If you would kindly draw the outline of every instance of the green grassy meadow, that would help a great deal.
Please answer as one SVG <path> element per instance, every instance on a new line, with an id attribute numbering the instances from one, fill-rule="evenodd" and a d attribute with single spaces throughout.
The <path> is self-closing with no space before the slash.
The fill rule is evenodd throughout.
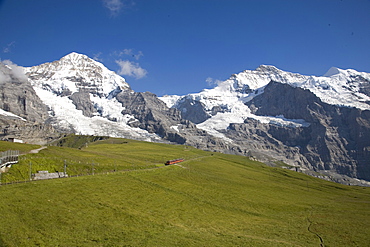
<path id="1" fill-rule="evenodd" d="M 186 146 L 151 143 L 120 139 L 107 139 L 91 143 L 82 149 L 51 146 L 37 154 L 22 155 L 20 164 L 12 166 L 8 174 L 3 174 L 2 179 L 28 179 L 30 161 L 34 172 L 38 169 L 53 171 L 62 169 L 64 159 L 67 163 L 68 174 L 81 174 L 86 170 L 85 176 L 4 185 L 0 186 L 1 229 L 0 246 L 321 246 L 370 246 L 370 188 L 349 186 L 329 182 L 284 169 L 269 167 L 244 157 L 203 151 Z M 183 158 L 186 160 L 178 165 L 164 166 L 165 160 Z M 24 153 L 36 147 L 23 144 Z M 0 151 L 4 150 L 3 145 L 0 141 Z"/>

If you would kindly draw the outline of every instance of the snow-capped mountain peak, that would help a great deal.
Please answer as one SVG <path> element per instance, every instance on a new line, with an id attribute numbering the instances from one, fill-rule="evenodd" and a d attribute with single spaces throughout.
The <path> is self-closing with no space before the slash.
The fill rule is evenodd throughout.
<path id="1" fill-rule="evenodd" d="M 295 83 L 295 86 L 310 90 L 312 92 L 324 102 L 329 104 L 350 107 L 355 107 L 364 110 L 370 110 L 370 73 L 363 72 L 359 72 L 353 69 L 340 69 L 332 66 L 323 76 L 312 76 L 307 80 L 301 83 Z"/>
<path id="2" fill-rule="evenodd" d="M 68 54 L 61 58 L 60 60 L 69 60 L 78 61 L 82 59 L 91 60 L 93 59 L 91 59 L 87 56 L 86 55 L 75 52 L 72 52 Z"/>
<path id="3" fill-rule="evenodd" d="M 36 87 L 56 93 L 58 95 L 68 95 L 81 90 L 87 91 L 96 95 L 107 97 L 112 91 L 129 89 L 131 87 L 126 83 L 125 79 L 108 69 L 102 64 L 92 59 L 85 55 L 73 52 L 52 63 L 46 63 L 36 66 L 25 68 L 26 73 L 30 79 L 32 85 Z"/>
<path id="4" fill-rule="evenodd" d="M 334 67 L 332 67 L 322 76 L 327 77 L 331 77 L 329 76 L 340 74 L 342 70 L 338 68 Z"/>
<path id="5" fill-rule="evenodd" d="M 283 72 L 283 71 L 272 65 L 260 65 L 260 66 L 256 68 L 256 71 L 266 72 L 277 73 Z"/>
<path id="6" fill-rule="evenodd" d="M 236 100 L 245 102 L 250 100 L 257 95 L 263 92 L 264 87 L 272 81 L 288 84 L 295 87 L 299 87 L 310 90 L 323 101 L 330 104 L 343 106 L 356 107 L 362 109 L 370 109 L 370 77 L 370 73 L 361 72 L 351 69 L 345 70 L 333 67 L 323 76 L 310 76 L 302 75 L 297 73 L 287 72 L 270 65 L 262 65 L 254 70 L 245 70 L 237 74 L 233 74 L 230 78 L 220 83 L 215 88 L 203 90 L 201 93 L 190 94 L 186 96 L 195 100 L 199 100 L 205 105 L 209 112 L 214 106 L 221 105 L 227 105 L 231 96 Z M 174 106 L 173 101 L 170 96 L 162 98 L 170 107 Z M 218 99 L 216 102 L 214 99 Z"/>
<path id="7" fill-rule="evenodd" d="M 127 123 L 131 116 L 121 114 L 124 109 L 121 103 L 117 101 L 116 96 L 122 91 L 131 91 L 129 84 L 123 78 L 107 68 L 102 64 L 82 54 L 72 52 L 59 60 L 52 62 L 30 67 L 24 69 L 29 81 L 33 87 L 38 96 L 49 109 L 49 114 L 55 119 L 57 123 L 56 127 L 68 130 L 72 130 L 76 133 L 84 134 L 120 136 L 124 133 L 131 133 L 131 135 L 137 135 L 146 137 L 149 134 L 143 130 L 133 130 Z M 100 126 L 108 126 L 106 129 Z"/>
<path id="8" fill-rule="evenodd" d="M 370 74 L 365 72 L 359 72 L 353 69 L 342 69 L 334 67 L 332 67 L 322 76 L 325 77 L 336 77 L 337 80 L 339 76 L 343 78 L 346 77 L 351 77 L 353 80 L 353 78 L 361 76 L 362 77 L 365 79 L 370 80 Z"/>
<path id="9" fill-rule="evenodd" d="M 257 69 L 253 70 L 246 70 L 237 74 L 233 75 L 229 78 L 235 80 L 238 84 L 240 89 L 241 84 L 245 88 L 252 89 L 254 90 L 265 86 L 271 81 L 275 81 L 283 83 L 288 83 L 301 82 L 307 80 L 308 76 L 301 75 L 296 73 L 286 72 L 275 67 L 270 65 L 260 65 Z"/>
<path id="10" fill-rule="evenodd" d="M 272 81 L 306 89 L 312 92 L 324 102 L 329 104 L 342 106 L 353 107 L 365 110 L 370 110 L 370 74 L 351 70 L 344 70 L 336 68 L 331 68 L 324 77 L 308 76 L 284 71 L 269 65 L 262 65 L 254 70 L 246 70 L 232 76 L 211 89 L 206 89 L 200 92 L 179 97 L 166 96 L 161 98 L 169 107 L 174 107 L 180 110 L 183 116 L 198 124 L 197 126 L 218 137 L 222 137 L 218 130 L 227 128 L 230 123 L 243 123 L 246 118 L 253 118 L 263 122 L 278 122 L 282 125 L 293 126 L 310 126 L 300 120 L 291 120 L 275 116 L 255 116 L 246 104 L 255 97 L 263 93 L 266 86 Z M 197 116 L 193 114 L 195 105 L 198 113 L 201 107 L 203 113 Z"/>

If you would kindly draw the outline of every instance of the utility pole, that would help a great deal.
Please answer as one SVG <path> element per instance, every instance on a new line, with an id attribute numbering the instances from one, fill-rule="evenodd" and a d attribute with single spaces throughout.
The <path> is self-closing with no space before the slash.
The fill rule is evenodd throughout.
<path id="1" fill-rule="evenodd" d="M 30 160 L 29 165 L 29 180 L 32 181 L 32 163 Z"/>
<path id="2" fill-rule="evenodd" d="M 64 177 L 66 177 L 66 169 L 67 165 L 66 160 L 64 160 Z"/>
<path id="3" fill-rule="evenodd" d="M 92 175 L 94 175 L 94 161 L 92 164 Z"/>

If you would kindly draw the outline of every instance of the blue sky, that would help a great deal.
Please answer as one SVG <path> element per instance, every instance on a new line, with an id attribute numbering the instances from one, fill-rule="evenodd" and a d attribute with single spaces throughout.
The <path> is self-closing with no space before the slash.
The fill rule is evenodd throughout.
<path id="1" fill-rule="evenodd" d="M 212 82 L 226 79 L 232 74 L 248 69 L 254 69 L 263 64 L 273 65 L 283 70 L 309 75 L 322 75 L 332 66 L 345 69 L 350 68 L 370 73 L 370 0 L 124 0 L 0 0 L 0 60 L 8 59 L 21 66 L 32 66 L 56 60 L 73 51 L 84 54 L 101 61 L 104 65 L 122 75 L 135 91 L 150 91 L 160 96 L 166 94 L 177 94 L 181 95 L 212 87 Z"/>

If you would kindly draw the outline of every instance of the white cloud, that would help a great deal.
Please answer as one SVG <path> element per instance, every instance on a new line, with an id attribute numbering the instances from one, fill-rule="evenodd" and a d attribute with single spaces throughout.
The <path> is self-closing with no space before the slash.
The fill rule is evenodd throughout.
<path id="1" fill-rule="evenodd" d="M 205 82 L 206 81 L 208 86 L 211 86 L 213 83 L 213 78 L 210 77 L 206 78 Z"/>
<path id="2" fill-rule="evenodd" d="M 206 81 L 208 86 L 211 87 L 217 85 L 219 85 L 219 83 L 223 82 L 217 79 L 214 79 L 210 77 L 207 77 L 205 81 Z"/>
<path id="3" fill-rule="evenodd" d="M 2 67 L 0 63 L 0 84 L 6 83 L 11 81 L 11 78 L 9 74 L 9 70 L 8 72 L 4 67 Z"/>
<path id="4" fill-rule="evenodd" d="M 124 6 L 123 2 L 120 0 L 103 0 L 104 6 L 109 9 L 110 12 L 112 16 L 114 16 L 118 15 L 118 14 Z"/>
<path id="5" fill-rule="evenodd" d="M 130 56 L 136 59 L 137 60 L 138 60 L 143 56 L 144 56 L 143 52 L 141 51 L 137 51 L 139 52 L 135 54 L 133 50 L 134 49 L 124 49 L 121 51 L 115 51 L 113 54 L 116 56 L 121 57 L 125 55 L 128 56 Z"/>
<path id="6" fill-rule="evenodd" d="M 215 86 L 216 85 L 221 85 L 219 84 L 225 82 L 217 79 L 214 81 Z"/>
<path id="7" fill-rule="evenodd" d="M 132 49 L 125 49 L 123 50 L 119 53 L 121 57 L 124 53 L 124 55 L 132 55 L 133 53 Z"/>
<path id="8" fill-rule="evenodd" d="M 23 68 L 15 64 L 9 60 L 5 60 L 0 62 L 4 65 L 0 66 L 0 83 L 5 83 L 10 82 L 13 80 L 24 82 L 28 80 L 28 79 L 24 72 Z"/>
<path id="9" fill-rule="evenodd" d="M 93 54 L 93 59 L 96 61 L 103 62 L 103 59 L 99 57 L 102 55 L 102 52 L 97 52 L 99 53 Z"/>
<path id="10" fill-rule="evenodd" d="M 147 75 L 147 71 L 145 69 L 141 68 L 139 64 L 128 60 L 117 60 L 115 61 L 119 66 L 120 67 L 117 73 L 120 75 L 126 76 L 130 76 L 136 78 L 136 79 L 140 79 L 146 76 Z"/>
<path id="11" fill-rule="evenodd" d="M 145 55 L 140 51 L 136 54 L 134 54 L 134 58 L 137 60 L 138 60 L 143 56 Z"/>
<path id="12" fill-rule="evenodd" d="M 12 41 L 12 42 L 6 45 L 3 49 L 3 53 L 10 53 L 12 48 L 15 46 L 15 41 Z"/>

